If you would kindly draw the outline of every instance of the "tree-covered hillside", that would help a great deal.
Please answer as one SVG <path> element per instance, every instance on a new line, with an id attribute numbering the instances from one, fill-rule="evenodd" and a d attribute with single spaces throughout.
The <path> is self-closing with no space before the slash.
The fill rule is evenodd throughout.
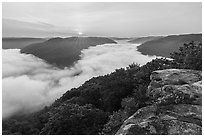
<path id="1" fill-rule="evenodd" d="M 163 37 L 164 36 L 149 36 L 147 37 L 140 37 L 129 40 L 128 42 L 133 43 L 139 44 L 143 43 L 154 40 L 157 40 Z"/>
<path id="2" fill-rule="evenodd" d="M 53 38 L 41 43 L 38 43 L 32 44 L 21 49 L 21 53 L 32 54 L 38 57 L 39 58 L 43 59 L 47 62 L 51 64 L 57 65 L 59 67 L 68 67 L 72 65 L 73 65 L 73 63 L 80 59 L 81 50 L 86 49 L 91 46 L 94 46 L 104 44 L 117 43 L 113 40 L 105 37 L 71 37 L 65 38 L 55 37 L 57 38 Z"/>
<path id="3" fill-rule="evenodd" d="M 5 37 L 7 38 L 2 38 L 2 48 L 5 49 L 21 49 L 31 44 L 38 43 L 40 43 L 46 41 L 46 39 L 40 38 L 29 38 L 15 37 L 17 38 L 13 37 L 15 38 L 11 37 Z"/>
<path id="4" fill-rule="evenodd" d="M 138 52 L 139 50 L 142 54 L 149 55 L 154 55 L 166 57 L 170 57 L 171 55 L 169 54 L 175 51 L 177 51 L 178 52 L 180 47 L 185 43 L 189 43 L 189 42 L 193 41 L 198 44 L 202 42 L 202 34 L 187 34 L 183 35 L 170 35 L 159 39 L 148 41 L 144 43 L 139 46 L 138 47 Z"/>

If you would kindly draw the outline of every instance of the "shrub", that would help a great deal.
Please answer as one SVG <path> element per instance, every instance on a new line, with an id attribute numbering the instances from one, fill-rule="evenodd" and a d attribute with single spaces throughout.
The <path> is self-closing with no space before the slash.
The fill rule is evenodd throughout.
<path id="1" fill-rule="evenodd" d="M 91 105 L 87 104 L 84 106 L 80 106 L 77 104 L 63 104 L 60 106 L 55 108 L 50 112 L 50 116 L 49 120 L 45 125 L 40 134 L 53 135 L 77 135 L 75 134 L 82 135 L 82 134 L 87 135 L 98 134 L 102 129 L 104 124 L 107 122 L 108 118 L 107 114 L 104 112 L 98 109 L 92 107 Z"/>
<path id="2" fill-rule="evenodd" d="M 116 112 L 113 112 L 113 114 L 109 116 L 110 121 L 109 119 L 108 123 L 105 124 L 103 130 L 101 134 L 112 135 L 116 134 L 116 133 L 125 120 L 129 117 L 123 110 L 120 110 Z"/>
<path id="3" fill-rule="evenodd" d="M 184 44 L 184 46 L 182 47 L 180 47 L 179 52 L 175 52 L 171 54 L 171 58 L 173 58 L 176 63 L 177 61 L 180 65 L 180 68 L 191 69 L 198 70 L 202 70 L 202 44 L 197 44 L 192 41 L 193 42 L 187 43 L 189 44 Z"/>

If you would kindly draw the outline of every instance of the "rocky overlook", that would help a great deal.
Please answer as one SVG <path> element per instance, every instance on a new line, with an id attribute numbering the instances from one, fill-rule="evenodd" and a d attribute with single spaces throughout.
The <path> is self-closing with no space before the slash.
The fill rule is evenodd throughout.
<path id="1" fill-rule="evenodd" d="M 136 135 L 141 134 L 143 135 L 148 134 L 152 135 L 153 134 L 162 135 L 160 134 L 175 135 L 202 135 L 202 75 L 201 71 L 190 70 L 184 69 L 167 69 L 165 70 L 160 70 L 152 72 L 151 77 L 150 76 L 151 81 L 149 85 L 146 93 L 149 98 L 149 104 L 145 107 L 141 108 L 135 112 L 132 116 L 125 120 L 123 124 L 117 132 L 116 135 Z"/>

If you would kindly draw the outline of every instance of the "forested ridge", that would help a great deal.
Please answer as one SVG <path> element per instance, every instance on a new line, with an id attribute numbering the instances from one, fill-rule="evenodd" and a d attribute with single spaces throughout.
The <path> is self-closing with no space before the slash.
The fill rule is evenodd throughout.
<path id="1" fill-rule="evenodd" d="M 185 34 L 181 35 L 171 35 L 164 37 L 159 38 L 155 37 L 158 39 L 151 40 L 144 43 L 139 46 L 138 47 L 138 52 L 139 50 L 142 54 L 149 55 L 154 55 L 159 56 L 166 57 L 168 58 L 172 56 L 169 54 L 175 51 L 177 51 L 178 52 L 180 47 L 185 43 L 191 43 L 189 42 L 193 41 L 198 44 L 202 42 L 202 34 Z"/>
<path id="2" fill-rule="evenodd" d="M 184 69 L 202 70 L 202 44 L 198 44 L 191 42 L 183 45 L 178 51 L 171 54 L 172 61 L 165 58 L 158 58 L 153 60 L 142 66 L 134 63 L 125 68 L 117 69 L 110 74 L 92 78 L 84 83 L 83 85 L 77 88 L 74 88 L 66 92 L 50 106 L 46 107 L 38 112 L 27 115 L 14 116 L 8 119 L 3 120 L 2 126 L 3 134 L 55 134 L 62 135 L 70 134 L 75 135 L 90 134 L 115 134 L 126 119 L 132 115 L 136 111 L 142 107 L 149 105 L 149 100 L 145 93 L 150 82 L 150 76 L 153 71 L 173 68 Z"/>
<path id="3" fill-rule="evenodd" d="M 104 44 L 110 44 L 117 43 L 113 40 L 105 37 L 71 37 L 65 38 L 55 37 L 57 38 L 52 38 L 46 41 L 39 43 L 35 43 L 27 46 L 21 49 L 20 53 L 31 54 L 32 54 L 38 57 L 39 58 L 43 59 L 47 62 L 56 66 L 64 68 L 65 67 L 69 67 L 75 63 L 73 62 L 75 62 L 80 59 L 80 55 L 82 50 L 85 49 L 90 48 L 88 47 Z"/>

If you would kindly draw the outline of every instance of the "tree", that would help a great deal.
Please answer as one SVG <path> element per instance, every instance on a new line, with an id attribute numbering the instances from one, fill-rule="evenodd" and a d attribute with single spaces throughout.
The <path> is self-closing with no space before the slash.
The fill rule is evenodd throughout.
<path id="1" fill-rule="evenodd" d="M 116 112 L 113 112 L 113 114 L 109 116 L 109 120 L 110 119 L 104 126 L 103 130 L 101 134 L 109 135 L 113 135 L 116 134 L 116 133 L 120 127 L 123 123 L 128 117 L 127 113 L 126 113 L 122 110 L 120 110 Z"/>
<path id="2" fill-rule="evenodd" d="M 178 62 L 179 63 L 181 68 L 187 69 L 202 70 L 202 45 L 201 43 L 197 44 L 192 41 L 193 42 L 187 43 L 189 44 L 184 44 L 184 46 L 182 47 L 180 47 L 179 52 L 177 52 L 171 53 L 171 58 L 173 58 L 175 62 Z"/>
<path id="3" fill-rule="evenodd" d="M 80 106 L 77 104 L 62 104 L 61 106 L 54 108 L 55 109 L 50 112 L 50 117 L 48 123 L 46 123 L 40 134 L 53 135 L 55 134 L 60 135 L 83 135 L 85 134 L 90 135 L 97 134 L 102 130 L 103 126 L 107 121 L 108 117 L 106 113 L 98 109 L 94 108 L 90 105 L 88 104 L 84 106 Z"/>

